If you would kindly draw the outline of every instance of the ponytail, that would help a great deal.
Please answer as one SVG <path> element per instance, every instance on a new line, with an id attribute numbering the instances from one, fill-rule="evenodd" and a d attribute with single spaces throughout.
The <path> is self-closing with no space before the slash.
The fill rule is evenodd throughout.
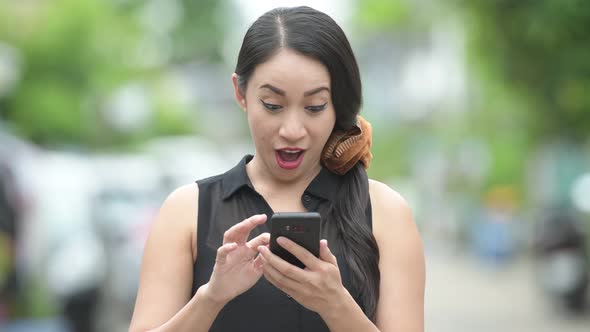
<path id="1" fill-rule="evenodd" d="M 337 227 L 339 237 L 343 242 L 342 253 L 352 273 L 352 283 L 357 289 L 363 309 L 368 318 L 374 322 L 379 298 L 380 275 L 379 266 L 379 250 L 371 229 L 366 222 L 365 210 L 369 202 L 369 187 L 367 174 L 362 164 L 358 163 L 344 175 L 336 202 L 333 205 L 329 215 L 331 220 Z"/>

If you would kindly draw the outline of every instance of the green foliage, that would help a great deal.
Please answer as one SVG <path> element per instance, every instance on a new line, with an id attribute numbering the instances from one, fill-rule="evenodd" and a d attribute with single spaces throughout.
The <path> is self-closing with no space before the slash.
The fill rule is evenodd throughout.
<path id="1" fill-rule="evenodd" d="M 130 81 L 140 81 L 148 84 L 159 79 L 167 66 L 174 62 L 192 61 L 196 58 L 210 60 L 219 58 L 219 27 L 214 24 L 217 1 L 180 1 L 178 24 L 170 32 L 171 46 L 169 62 L 154 65 L 149 62 L 149 50 L 145 50 L 146 44 L 158 47 L 146 29 L 143 12 L 146 1 L 130 1 L 120 4 L 114 1 L 88 0 L 57 0 L 49 2 L 13 2 L 0 6 L 0 41 L 16 49 L 19 57 L 21 75 L 16 87 L 11 94 L 0 99 L 0 119 L 10 122 L 21 135 L 43 145 L 77 145 L 97 147 L 121 144 L 132 144 L 142 137 L 164 133 L 181 134 L 192 131 L 191 122 L 169 108 L 156 106 L 152 126 L 133 133 L 117 133 L 101 113 L 113 92 Z"/>
<path id="2" fill-rule="evenodd" d="M 389 131 L 374 131 L 371 150 L 374 158 L 368 171 L 370 177 L 378 180 L 385 181 L 393 174 L 407 174 L 409 171 L 409 163 L 410 161 L 408 157 L 410 153 L 406 138 L 408 137 L 408 133 L 400 128 L 399 130 Z M 370 118 L 366 120 L 375 123 Z"/>
<path id="3" fill-rule="evenodd" d="M 30 138 L 37 142 L 51 142 L 84 141 L 85 126 L 87 122 L 83 121 L 82 102 L 83 95 L 78 90 L 73 88 L 62 80 L 50 77 L 24 83 L 21 88 L 17 90 L 13 97 L 12 109 L 19 110 L 8 114 L 22 135 Z"/>
<path id="4" fill-rule="evenodd" d="M 355 18 L 358 25 L 368 30 L 377 30 L 382 31 L 391 28 L 398 28 L 410 22 L 409 11 L 409 7 L 406 1 L 400 1 L 366 0 L 357 2 L 357 14 Z"/>
<path id="5" fill-rule="evenodd" d="M 23 4 L 14 5 L 0 14 L 0 40 L 5 40 L 19 51 L 21 58 L 22 76 L 14 93 L 8 96 L 1 116 L 11 122 L 22 135 L 42 144 L 57 144 L 72 143 L 91 144 L 95 117 L 92 113 L 97 111 L 99 105 L 98 100 L 133 72 L 133 68 L 126 62 L 127 54 L 138 35 L 138 29 L 128 19 L 120 16 L 108 2 L 71 0 L 59 0 L 29 8 Z"/>
<path id="6" fill-rule="evenodd" d="M 513 96 L 518 95 L 526 101 L 527 115 L 526 127 L 537 139 L 544 139 L 562 135 L 577 140 L 588 139 L 590 131 L 590 36 L 586 32 L 590 24 L 590 3 L 583 0 L 550 0 L 528 1 L 490 0 L 474 1 L 454 0 L 465 15 L 470 41 L 470 52 L 473 62 L 486 79 L 501 83 Z M 489 94 L 487 99 L 498 97 Z"/>
<path id="7" fill-rule="evenodd" d="M 156 106 L 154 114 L 154 123 L 152 135 L 153 136 L 182 135 L 192 133 L 195 129 L 195 125 L 187 115 L 183 115 L 176 105 L 161 103 Z"/>
<path id="8" fill-rule="evenodd" d="M 216 0 L 182 0 L 183 12 L 184 17 L 179 26 L 174 32 L 173 36 L 176 53 L 175 55 L 176 61 L 185 61 L 197 58 L 213 62 L 217 62 L 221 60 L 221 49 L 220 36 L 223 31 L 223 26 L 219 21 L 223 23 L 230 24 L 223 19 L 220 20 L 220 13 L 218 11 L 220 1 Z M 222 17 L 227 19 L 227 16 Z"/>

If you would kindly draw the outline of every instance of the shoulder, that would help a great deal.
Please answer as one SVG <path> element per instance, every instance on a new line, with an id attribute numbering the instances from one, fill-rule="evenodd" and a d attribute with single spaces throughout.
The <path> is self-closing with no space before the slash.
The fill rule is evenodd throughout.
<path id="1" fill-rule="evenodd" d="M 369 189 L 372 203 L 382 204 L 389 205 L 393 204 L 397 207 L 409 210 L 408 202 L 396 191 L 387 185 L 383 183 L 373 179 L 369 179 Z"/>
<path id="2" fill-rule="evenodd" d="M 159 213 L 171 213 L 173 214 L 186 212 L 186 210 L 199 205 L 198 204 L 199 186 L 195 183 L 190 183 L 177 188 L 169 194 L 162 205 Z"/>
<path id="3" fill-rule="evenodd" d="M 154 227 L 158 227 L 160 223 L 162 227 L 171 228 L 182 230 L 194 229 L 195 219 L 198 213 L 198 203 L 199 189 L 197 183 L 191 183 L 180 187 L 171 192 L 165 200 L 160 208 Z"/>
<path id="4" fill-rule="evenodd" d="M 411 249 L 421 252 L 422 245 L 416 224 L 410 207 L 408 203 L 399 193 L 383 183 L 373 180 L 369 180 L 369 189 L 372 208 L 373 229 L 374 235 L 380 248 L 383 249 L 395 246 L 397 250 L 404 249 Z"/>
<path id="5" fill-rule="evenodd" d="M 407 221 L 408 218 L 412 219 L 411 210 L 406 200 L 397 192 L 384 183 L 371 179 L 369 179 L 369 188 L 371 203 L 374 213 L 376 212 L 378 217 L 386 216 L 392 214 Z M 381 219 L 376 221 L 382 221 Z"/>
<path id="6" fill-rule="evenodd" d="M 190 245 L 193 252 L 196 256 L 196 230 L 198 214 L 198 205 L 199 189 L 197 183 L 191 183 L 179 187 L 170 193 L 163 203 L 159 211 L 151 231 L 155 237 L 158 234 L 168 234 L 164 238 L 175 241 L 178 240 Z"/>

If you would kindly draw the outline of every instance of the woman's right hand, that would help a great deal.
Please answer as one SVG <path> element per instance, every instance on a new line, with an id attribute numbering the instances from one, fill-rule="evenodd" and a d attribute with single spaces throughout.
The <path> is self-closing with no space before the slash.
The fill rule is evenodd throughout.
<path id="1" fill-rule="evenodd" d="M 242 293 L 249 289 L 259 280 L 263 273 L 261 259 L 258 255 L 258 246 L 268 244 L 270 240 L 270 233 L 264 233 L 247 242 L 250 232 L 256 227 L 266 222 L 267 217 L 264 213 L 259 215 L 255 215 L 233 226 L 225 232 L 222 246 L 218 248 L 215 265 L 209 282 L 201 287 L 198 291 L 205 292 L 206 296 L 212 300 L 223 305 Z"/>

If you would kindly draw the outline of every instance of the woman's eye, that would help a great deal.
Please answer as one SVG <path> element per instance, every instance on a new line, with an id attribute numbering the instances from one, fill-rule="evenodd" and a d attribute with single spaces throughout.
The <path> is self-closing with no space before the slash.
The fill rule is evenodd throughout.
<path id="1" fill-rule="evenodd" d="M 274 104 L 267 103 L 261 100 L 260 101 L 262 102 L 263 106 L 269 110 L 274 111 L 278 110 L 282 108 L 282 106 Z"/>
<path id="2" fill-rule="evenodd" d="M 322 105 L 317 105 L 305 107 L 308 110 L 315 113 L 324 110 L 326 107 L 327 103 L 326 103 Z"/>

